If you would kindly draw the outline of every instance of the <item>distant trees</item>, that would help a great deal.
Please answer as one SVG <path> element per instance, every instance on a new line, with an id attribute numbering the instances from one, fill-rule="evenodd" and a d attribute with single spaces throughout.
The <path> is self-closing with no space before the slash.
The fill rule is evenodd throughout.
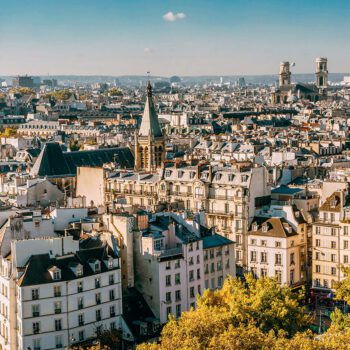
<path id="1" fill-rule="evenodd" d="M 316 337 L 309 331 L 304 331 L 308 320 L 298 301 L 299 296 L 294 294 L 289 287 L 281 287 L 275 278 L 264 278 L 257 280 L 251 275 L 245 275 L 245 282 L 235 278 L 228 278 L 221 290 L 213 292 L 207 291 L 198 300 L 198 309 L 182 313 L 179 319 L 171 317 L 163 329 L 160 344 L 141 344 L 136 348 L 140 350 L 232 350 L 350 350 L 350 317 L 337 310 L 332 316 L 333 326 L 322 336 Z"/>
<path id="2" fill-rule="evenodd" d="M 72 96 L 72 92 L 67 89 L 62 89 L 64 90 L 59 90 L 47 93 L 44 97 L 53 99 L 57 101 L 63 101 L 67 100 Z"/>
<path id="3" fill-rule="evenodd" d="M 11 93 L 15 94 L 26 95 L 35 94 L 35 93 L 31 88 L 25 87 L 15 87 L 10 90 Z"/>
<path id="4" fill-rule="evenodd" d="M 11 127 L 6 127 L 4 131 L 1 134 L 2 137 L 12 137 L 16 135 L 17 133 L 16 129 L 10 128 Z"/>
<path id="5" fill-rule="evenodd" d="M 108 95 L 112 97 L 118 96 L 122 96 L 123 94 L 121 90 L 117 88 L 113 87 L 115 88 L 110 88 L 108 91 Z"/>

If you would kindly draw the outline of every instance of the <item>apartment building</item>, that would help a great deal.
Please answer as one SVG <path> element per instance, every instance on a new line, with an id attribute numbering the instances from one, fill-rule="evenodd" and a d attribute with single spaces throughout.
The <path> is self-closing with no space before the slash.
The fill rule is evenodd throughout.
<path id="1" fill-rule="evenodd" d="M 303 225 L 296 227 L 282 217 L 255 217 L 251 225 L 248 235 L 248 240 L 249 269 L 256 277 L 276 277 L 280 283 L 294 287 L 300 286 L 306 282 L 307 233 Z"/>
<path id="2" fill-rule="evenodd" d="M 112 244 L 95 239 L 88 243 L 89 248 L 83 248 L 79 246 L 79 241 L 74 241 L 72 236 L 65 237 L 13 240 L 11 244 L 11 253 L 0 260 L 1 309 L 3 312 L 0 318 L 1 326 L 1 334 L 0 341 L 3 349 L 20 350 L 29 349 L 42 350 L 55 348 L 60 349 L 65 349 L 72 345 L 95 340 L 98 329 L 122 329 L 122 310 L 120 264 L 118 252 Z"/>
<path id="3" fill-rule="evenodd" d="M 180 317 L 181 312 L 196 307 L 196 297 L 208 288 L 215 289 L 222 287 L 224 279 L 229 275 L 236 276 L 234 242 L 215 233 L 203 226 L 205 221 L 204 213 L 190 217 L 183 213 L 168 212 L 152 214 L 139 210 L 135 215 L 125 213 L 106 215 L 105 220 L 116 237 L 121 247 L 122 264 L 126 266 L 122 270 L 122 277 L 124 288 L 135 287 L 143 296 L 156 318 L 163 324 L 167 321 L 170 314 Z"/>
<path id="4" fill-rule="evenodd" d="M 350 216 L 348 193 L 347 189 L 343 189 L 334 192 L 324 201 L 319 210 L 319 218 L 312 226 L 313 258 L 312 263 L 313 281 L 312 285 L 315 290 L 321 292 L 328 292 L 335 289 L 335 284 L 345 277 L 341 271 L 341 267 L 348 264 L 350 252 L 349 245 L 349 222 Z"/>

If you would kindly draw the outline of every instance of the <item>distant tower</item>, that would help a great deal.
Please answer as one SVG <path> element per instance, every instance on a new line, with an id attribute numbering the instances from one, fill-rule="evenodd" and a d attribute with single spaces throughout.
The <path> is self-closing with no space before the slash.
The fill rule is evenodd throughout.
<path id="1" fill-rule="evenodd" d="M 328 83 L 328 73 L 327 62 L 327 58 L 316 58 L 316 85 L 318 89 L 322 90 L 327 89 Z"/>
<path id="2" fill-rule="evenodd" d="M 279 80 L 279 84 L 280 88 L 282 86 L 290 85 L 291 81 L 290 63 L 288 62 L 282 62 L 280 63 Z"/>
<path id="3" fill-rule="evenodd" d="M 155 109 L 152 96 L 152 87 L 149 81 L 147 88 L 147 97 L 143 115 L 141 125 L 139 130 L 135 135 L 135 166 L 136 170 L 153 171 L 160 168 L 165 159 L 165 139 L 162 133 L 157 115 Z"/>

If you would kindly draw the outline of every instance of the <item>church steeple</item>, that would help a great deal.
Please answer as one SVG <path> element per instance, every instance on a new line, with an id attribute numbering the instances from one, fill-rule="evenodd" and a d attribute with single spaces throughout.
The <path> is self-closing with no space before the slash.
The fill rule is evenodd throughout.
<path id="1" fill-rule="evenodd" d="M 139 136 L 147 137 L 150 135 L 156 137 L 163 137 L 162 132 L 159 123 L 158 117 L 156 113 L 153 101 L 152 91 L 152 87 L 149 81 L 147 87 L 147 96 L 143 115 L 141 125 L 139 132 Z"/>
<path id="2" fill-rule="evenodd" d="M 152 92 L 152 87 L 149 81 L 147 87 L 147 94 L 145 106 L 141 124 L 139 131 L 135 135 L 135 166 L 137 170 L 153 171 L 160 168 L 165 158 L 165 141 L 161 129 L 156 111 L 154 106 Z"/>

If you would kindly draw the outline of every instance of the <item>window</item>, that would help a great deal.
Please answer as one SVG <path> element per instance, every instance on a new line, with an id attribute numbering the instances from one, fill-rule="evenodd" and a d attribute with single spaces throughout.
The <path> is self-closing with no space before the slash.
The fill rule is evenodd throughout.
<path id="1" fill-rule="evenodd" d="M 337 267 L 332 267 L 331 269 L 331 273 L 332 275 L 336 275 L 336 271 L 337 273 L 336 268 Z"/>
<path id="2" fill-rule="evenodd" d="M 79 333 L 79 341 L 83 341 L 85 337 L 84 334 L 84 330 L 80 330 L 82 331 L 79 331 L 78 335 Z"/>
<path id="3" fill-rule="evenodd" d="M 267 269 L 263 268 L 262 268 L 260 272 L 262 272 L 260 274 L 262 278 L 267 276 Z"/>
<path id="4" fill-rule="evenodd" d="M 83 309 L 84 307 L 84 302 L 83 297 L 79 297 L 78 300 L 78 309 Z"/>
<path id="5" fill-rule="evenodd" d="M 32 324 L 33 328 L 33 333 L 36 334 L 40 333 L 40 324 L 39 322 L 35 322 Z"/>
<path id="6" fill-rule="evenodd" d="M 316 273 L 320 273 L 321 269 L 321 266 L 320 265 L 316 265 L 315 267 L 316 269 Z"/>
<path id="7" fill-rule="evenodd" d="M 180 268 L 180 261 L 178 258 L 175 263 L 175 269 Z"/>
<path id="8" fill-rule="evenodd" d="M 112 289 L 109 291 L 109 295 L 110 301 L 111 301 L 115 299 L 115 291 L 116 290 Z"/>
<path id="9" fill-rule="evenodd" d="M 172 309 L 171 306 L 170 306 L 166 308 L 166 313 L 168 318 L 172 313 Z"/>
<path id="10" fill-rule="evenodd" d="M 83 291 L 83 282 L 81 281 L 77 283 L 77 292 L 79 293 Z"/>
<path id="11" fill-rule="evenodd" d="M 181 290 L 176 290 L 175 293 L 175 299 L 176 301 L 180 301 L 181 299 Z"/>
<path id="12" fill-rule="evenodd" d="M 94 264 L 94 269 L 95 273 L 100 273 L 101 271 L 101 266 L 99 261 L 96 261 Z"/>
<path id="13" fill-rule="evenodd" d="M 348 263 L 349 262 L 348 255 L 344 255 L 343 260 L 344 263 Z"/>
<path id="14" fill-rule="evenodd" d="M 95 288 L 100 288 L 100 278 L 95 278 Z"/>
<path id="15" fill-rule="evenodd" d="M 33 350 L 41 350 L 41 340 L 39 339 L 34 339 L 33 342 Z"/>
<path id="16" fill-rule="evenodd" d="M 190 298 L 194 298 L 195 296 L 195 292 L 194 287 L 191 287 L 190 290 Z"/>
<path id="17" fill-rule="evenodd" d="M 171 286 L 171 275 L 166 275 L 166 286 Z"/>
<path id="18" fill-rule="evenodd" d="M 331 254 L 331 261 L 334 262 L 336 261 L 336 254 Z"/>
<path id="19" fill-rule="evenodd" d="M 76 269 L 76 274 L 79 278 L 80 277 L 83 275 L 83 267 L 80 265 L 78 265 Z"/>
<path id="20" fill-rule="evenodd" d="M 336 236 L 337 231 L 336 228 L 331 228 L 331 234 L 332 236 Z"/>
<path id="21" fill-rule="evenodd" d="M 172 262 L 168 261 L 166 263 L 166 270 L 170 270 L 171 268 L 171 263 Z"/>
<path id="22" fill-rule="evenodd" d="M 197 279 L 199 280 L 201 277 L 200 269 L 197 269 Z M 221 263 L 220 262 L 220 264 L 221 264 Z"/>
<path id="23" fill-rule="evenodd" d="M 222 269 L 222 262 L 220 261 L 218 262 L 217 263 L 217 271 L 221 271 Z"/>
<path id="24" fill-rule="evenodd" d="M 39 289 L 32 289 L 32 300 L 36 300 L 39 299 Z"/>
<path id="25" fill-rule="evenodd" d="M 62 321 L 61 319 L 57 319 L 53 322 L 55 322 L 55 331 L 59 331 L 62 330 Z"/>
<path id="26" fill-rule="evenodd" d="M 101 313 L 101 309 L 97 309 L 96 312 L 96 321 L 101 321 L 102 318 Z"/>
<path id="27" fill-rule="evenodd" d="M 35 317 L 39 317 L 40 315 L 40 305 L 32 305 L 32 316 Z"/>
<path id="28" fill-rule="evenodd" d="M 114 304 L 113 306 L 110 306 L 110 317 L 115 317 L 116 315 L 115 308 Z"/>
<path id="29" fill-rule="evenodd" d="M 255 251 L 251 251 L 250 254 L 250 261 L 252 262 L 256 262 L 256 257 L 257 253 L 256 255 L 257 252 Z"/>
<path id="30" fill-rule="evenodd" d="M 166 298 L 165 299 L 167 300 L 164 300 L 168 303 L 172 302 L 171 301 L 171 292 L 166 292 Z"/>
<path id="31" fill-rule="evenodd" d="M 295 263 L 294 259 L 295 255 L 296 254 L 292 253 L 290 255 L 290 262 L 291 266 L 292 264 L 296 264 Z"/>
<path id="32" fill-rule="evenodd" d="M 111 257 L 108 261 L 108 269 L 112 269 L 114 266 L 113 267 L 114 263 L 113 265 L 113 260 Z"/>
<path id="33" fill-rule="evenodd" d="M 316 239 L 315 244 L 318 248 L 319 247 L 321 246 L 321 242 L 320 239 Z"/>
<path id="34" fill-rule="evenodd" d="M 191 252 L 193 251 L 193 245 L 191 242 L 189 245 L 188 251 Z"/>
<path id="35" fill-rule="evenodd" d="M 282 281 L 282 272 L 278 270 L 275 271 L 275 276 L 278 282 L 281 283 Z"/>
<path id="36" fill-rule="evenodd" d="M 176 305 L 176 317 L 180 317 L 181 315 L 181 304 L 177 304 L 179 305 Z"/>
<path id="37" fill-rule="evenodd" d="M 267 263 L 267 253 L 265 252 L 261 252 L 261 263 Z"/>
<path id="38" fill-rule="evenodd" d="M 221 288 L 223 284 L 223 278 L 224 277 L 220 276 L 218 278 L 218 288 Z"/>
<path id="39" fill-rule="evenodd" d="M 95 297 L 96 304 L 100 304 L 101 302 L 101 293 L 97 293 L 96 292 Z"/>
<path id="40" fill-rule="evenodd" d="M 62 335 L 59 335 L 55 336 L 55 342 L 56 348 L 62 348 L 63 346 L 63 337 Z"/>
<path id="41" fill-rule="evenodd" d="M 291 270 L 290 273 L 290 283 L 293 284 L 294 282 L 294 270 Z"/>
<path id="42" fill-rule="evenodd" d="M 114 283 L 114 275 L 112 274 L 110 275 L 109 276 L 109 285 L 113 285 Z"/>
<path id="43" fill-rule="evenodd" d="M 175 274 L 175 285 L 177 285 L 181 283 L 180 273 L 176 273 L 178 274 Z"/>
<path id="44" fill-rule="evenodd" d="M 343 230 L 344 228 L 344 237 L 346 235 L 347 237 L 348 233 L 348 226 L 344 226 Z"/>
<path id="45" fill-rule="evenodd" d="M 349 245 L 348 244 L 348 240 L 344 240 L 344 249 L 348 249 Z"/>
<path id="46" fill-rule="evenodd" d="M 59 270 L 55 270 L 53 273 L 53 279 L 56 280 L 60 280 L 61 278 L 61 272 Z"/>
<path id="47" fill-rule="evenodd" d="M 61 302 L 59 301 L 57 302 L 55 302 L 54 305 L 54 310 L 55 314 L 60 314 L 62 311 L 61 306 Z"/>
<path id="48" fill-rule="evenodd" d="M 276 241 L 275 243 L 275 247 L 278 248 L 282 247 L 281 246 L 281 242 L 280 241 Z"/>
<path id="49" fill-rule="evenodd" d="M 256 239 L 251 239 L 251 245 L 256 245 Z"/>
<path id="50" fill-rule="evenodd" d="M 163 248 L 163 239 L 157 239 L 155 240 L 154 241 L 154 250 L 159 251 L 161 251 Z"/>
<path id="51" fill-rule="evenodd" d="M 282 263 L 282 258 L 281 254 L 275 254 L 275 265 L 281 265 Z"/>
<path id="52" fill-rule="evenodd" d="M 189 272 L 189 280 L 190 282 L 194 281 L 194 271 L 192 270 L 190 271 Z"/>
<path id="53" fill-rule="evenodd" d="M 267 241 L 265 240 L 261 240 L 261 246 L 265 246 L 266 248 L 267 244 Z M 266 227 L 267 227 L 267 226 L 266 225 Z"/>
<path id="54" fill-rule="evenodd" d="M 116 323 L 115 322 L 111 322 L 110 325 L 110 330 L 115 330 L 116 328 Z"/>
<path id="55" fill-rule="evenodd" d="M 84 314 L 79 314 L 78 317 L 78 324 L 79 326 L 83 326 L 84 324 Z"/>
<path id="56" fill-rule="evenodd" d="M 60 297 L 61 295 L 61 286 L 54 286 L 54 297 Z"/>
<path id="57" fill-rule="evenodd" d="M 331 241 L 331 247 L 332 249 L 336 249 L 336 242 L 335 241 Z"/>
<path id="58" fill-rule="evenodd" d="M 193 265 L 194 264 L 193 257 L 190 257 L 189 260 L 189 265 Z"/>

